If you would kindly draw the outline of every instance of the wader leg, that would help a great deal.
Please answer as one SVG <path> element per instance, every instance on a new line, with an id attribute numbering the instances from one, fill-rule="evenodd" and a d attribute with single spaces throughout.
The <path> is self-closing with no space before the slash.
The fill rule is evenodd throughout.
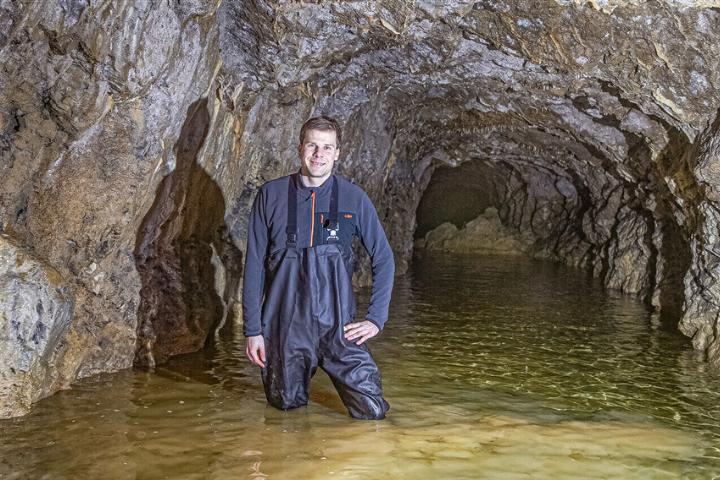
<path id="1" fill-rule="evenodd" d="M 266 397 L 269 404 L 276 408 L 283 410 L 288 410 L 307 405 L 310 381 L 315 373 L 317 366 L 317 359 L 312 352 L 296 352 L 289 355 L 276 355 L 268 356 L 266 368 L 262 369 L 262 376 Z"/>
<path id="2" fill-rule="evenodd" d="M 263 334 L 266 340 L 267 367 L 262 370 L 262 377 L 267 399 L 270 404 L 278 409 L 287 410 L 306 405 L 308 401 L 309 384 L 318 366 L 317 349 L 318 345 L 317 322 L 312 320 L 311 309 L 311 300 L 307 294 L 306 278 L 300 265 L 302 260 L 298 253 L 290 251 L 279 268 L 275 272 L 275 283 L 268 293 L 264 307 L 265 326 Z"/>
<path id="3" fill-rule="evenodd" d="M 348 411 L 349 415 L 358 419 L 383 419 L 390 406 L 382 396 L 381 378 L 379 370 L 366 346 L 362 345 L 358 346 L 351 342 L 336 340 L 332 342 L 335 348 L 325 349 L 320 360 L 320 367 L 328 374 Z"/>

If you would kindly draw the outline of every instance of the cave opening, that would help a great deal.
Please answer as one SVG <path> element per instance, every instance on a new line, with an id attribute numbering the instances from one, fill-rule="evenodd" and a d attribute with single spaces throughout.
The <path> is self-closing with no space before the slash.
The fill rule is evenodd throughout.
<path id="1" fill-rule="evenodd" d="M 414 236 L 416 240 L 424 238 L 427 233 L 446 222 L 452 223 L 456 228 L 461 229 L 469 222 L 475 219 L 488 208 L 493 207 L 498 208 L 504 191 L 499 190 L 504 187 L 500 180 L 498 171 L 503 168 L 493 169 L 487 164 L 481 161 L 470 161 L 455 167 L 444 165 L 438 166 L 433 173 L 430 181 L 419 202 L 417 212 L 417 225 Z"/>

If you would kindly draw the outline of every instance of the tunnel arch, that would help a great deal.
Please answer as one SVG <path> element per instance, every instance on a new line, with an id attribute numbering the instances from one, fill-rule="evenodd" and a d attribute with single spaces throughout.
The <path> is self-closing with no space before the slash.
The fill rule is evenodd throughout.
<path id="1" fill-rule="evenodd" d="M 407 268 L 413 249 L 417 207 L 436 169 L 481 161 L 502 174 L 504 195 L 498 211 L 503 223 L 533 238 L 533 255 L 548 257 L 589 270 L 607 287 L 634 294 L 678 321 L 685 303 L 697 218 L 694 206 L 701 195 L 688 156 L 720 104 L 720 97 L 706 86 L 718 79 L 712 52 L 693 42 L 687 56 L 680 38 L 684 32 L 720 24 L 719 12 L 701 8 L 677 9 L 609 2 L 605 5 L 558 2 L 537 6 L 520 2 L 505 4 L 478 2 L 433 4 L 426 2 L 409 9 L 404 2 L 349 4 L 289 4 L 225 8 L 228 24 L 243 23 L 266 33 L 220 36 L 228 51 L 245 53 L 226 56 L 235 81 L 247 86 L 255 126 L 270 126 L 267 139 L 283 131 L 276 123 L 261 120 L 262 115 L 281 115 L 286 127 L 319 113 L 335 116 L 344 126 L 345 146 L 337 171 L 357 181 L 369 192 L 386 226 L 400 273 Z M 272 157 L 293 158 L 292 142 L 280 142 Z M 708 328 L 691 327 L 702 339 L 715 338 Z M 273 86 L 264 82 L 262 75 L 276 78 Z M 250 155 L 264 155 L 250 146 Z M 368 279 L 367 264 L 360 272 Z M 705 349 L 704 339 L 693 342 Z M 271 56 L 247 52 L 273 52 Z"/>

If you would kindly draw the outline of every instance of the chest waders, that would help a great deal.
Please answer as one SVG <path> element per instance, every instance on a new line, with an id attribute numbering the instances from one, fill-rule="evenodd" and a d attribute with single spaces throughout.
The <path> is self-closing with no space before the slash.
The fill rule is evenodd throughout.
<path id="1" fill-rule="evenodd" d="M 365 344 L 359 346 L 344 338 L 343 326 L 354 321 L 355 300 L 351 284 L 352 251 L 344 252 L 335 235 L 338 225 L 338 183 L 333 175 L 329 217 L 323 232 L 328 235 L 326 244 L 305 248 L 296 247 L 297 213 L 297 190 L 293 178 L 289 178 L 287 236 L 286 247 L 273 253 L 268 260 L 266 267 L 267 286 L 262 313 L 262 325 L 266 346 L 266 367 L 262 369 L 262 377 L 267 400 L 274 407 L 285 410 L 307 405 L 309 384 L 318 366 L 329 375 L 351 417 L 363 419 L 383 419 L 389 407 L 382 395 L 381 380 L 379 370 Z"/>

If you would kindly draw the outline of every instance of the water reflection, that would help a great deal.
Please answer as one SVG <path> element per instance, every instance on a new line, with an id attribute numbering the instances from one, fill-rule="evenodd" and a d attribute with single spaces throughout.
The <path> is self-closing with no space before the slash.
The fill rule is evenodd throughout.
<path id="1" fill-rule="evenodd" d="M 709 478 L 720 472 L 718 415 L 720 407 L 719 379 L 709 372 L 681 335 L 663 329 L 644 306 L 626 297 L 605 293 L 581 272 L 556 265 L 520 259 L 435 254 L 417 259 L 411 273 L 397 280 L 390 320 L 383 335 L 371 345 L 382 371 L 385 389 L 392 406 L 388 420 L 366 422 L 349 420 L 328 378 L 318 372 L 307 408 L 285 413 L 266 406 L 258 372 L 243 359 L 242 339 L 232 334 L 204 352 L 178 357 L 153 372 L 130 371 L 94 377 L 37 404 L 30 416 L 0 422 L 0 478 L 117 478 L 122 479 L 331 478 L 536 478 Z"/>

